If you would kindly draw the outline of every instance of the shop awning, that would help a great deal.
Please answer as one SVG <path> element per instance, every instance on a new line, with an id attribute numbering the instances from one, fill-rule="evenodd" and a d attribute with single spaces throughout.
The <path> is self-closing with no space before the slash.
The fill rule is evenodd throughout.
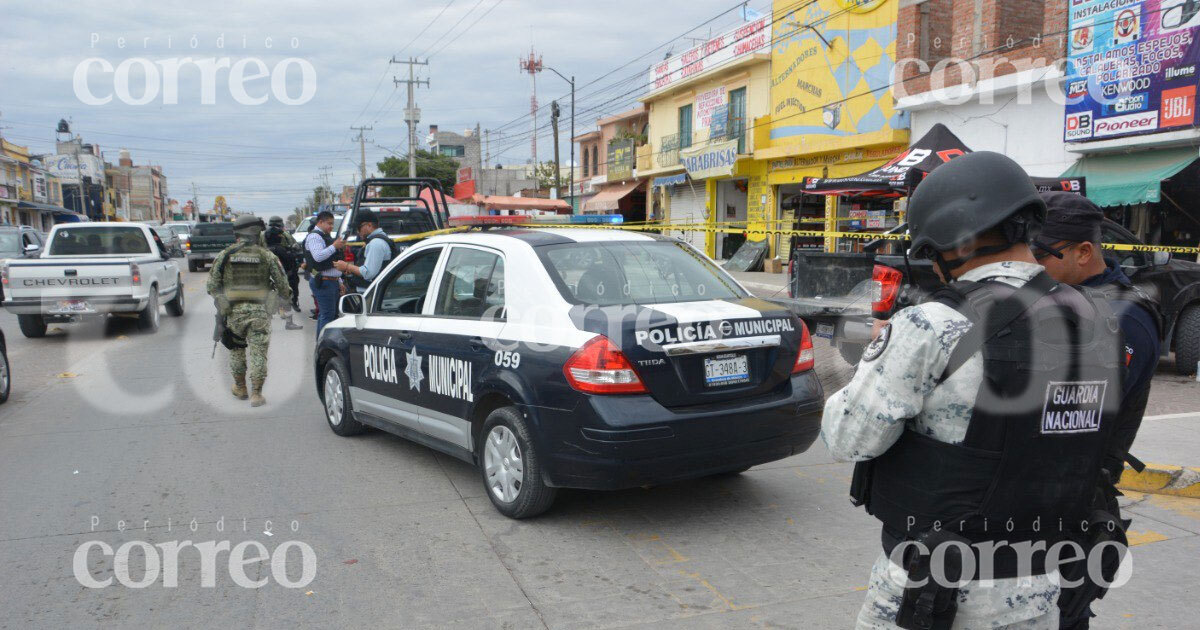
<path id="1" fill-rule="evenodd" d="M 926 134 L 916 141 L 906 150 L 882 166 L 855 176 L 836 178 L 804 177 L 802 191 L 809 194 L 890 197 L 906 196 L 932 170 L 954 158 L 972 152 L 957 136 L 941 123 L 936 123 Z M 1065 191 L 1085 194 L 1087 183 L 1081 178 L 1064 176 L 1058 178 L 1038 177 L 1030 176 L 1034 184 L 1040 191 Z"/>
<path id="2" fill-rule="evenodd" d="M 642 182 L 638 180 L 631 180 L 625 182 L 606 186 L 584 204 L 584 210 L 588 212 L 605 211 L 613 211 L 618 210 L 620 201 L 640 186 Z"/>
<path id="3" fill-rule="evenodd" d="M 1176 174 L 1200 157 L 1196 147 L 1158 149 L 1127 154 L 1094 155 L 1082 158 L 1064 173 L 1065 177 L 1083 176 L 1087 178 L 1087 197 L 1101 207 L 1136 204 L 1160 201 L 1162 181 Z"/>
<path id="4" fill-rule="evenodd" d="M 570 213 L 571 206 L 564 200 L 529 197 L 487 196 L 476 194 L 471 197 L 469 202 L 487 210 L 537 210 L 554 211 L 560 213 Z"/>

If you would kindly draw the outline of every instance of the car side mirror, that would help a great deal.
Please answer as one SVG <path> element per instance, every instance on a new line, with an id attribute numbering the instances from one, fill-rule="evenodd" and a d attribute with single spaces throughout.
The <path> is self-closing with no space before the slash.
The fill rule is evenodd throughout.
<path id="1" fill-rule="evenodd" d="M 40 249 L 39 245 L 34 243 L 29 243 L 24 246 L 24 252 L 27 254 L 32 254 L 38 252 Z"/>
<path id="2" fill-rule="evenodd" d="M 1155 251 L 1152 255 L 1152 264 L 1155 266 L 1163 266 L 1168 264 L 1171 259 L 1171 253 L 1166 251 Z"/>
<path id="3" fill-rule="evenodd" d="M 360 315 L 364 314 L 364 306 L 363 295 L 356 293 L 348 293 L 340 298 L 339 305 L 339 313 L 342 315 Z"/>

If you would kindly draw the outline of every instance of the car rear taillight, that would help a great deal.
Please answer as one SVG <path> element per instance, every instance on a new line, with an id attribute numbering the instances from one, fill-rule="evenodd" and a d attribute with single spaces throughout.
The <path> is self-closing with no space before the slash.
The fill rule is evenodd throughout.
<path id="1" fill-rule="evenodd" d="M 903 275 L 899 270 L 883 265 L 874 265 L 872 277 L 875 293 L 872 303 L 872 309 L 876 318 L 884 319 L 888 316 L 895 305 L 903 279 Z"/>
<path id="2" fill-rule="evenodd" d="M 786 282 L 788 295 L 789 298 L 794 298 L 793 290 L 795 258 L 789 259 Z"/>
<path id="3" fill-rule="evenodd" d="M 792 373 L 794 374 L 813 369 L 815 365 L 815 351 L 809 331 L 805 323 L 801 320 L 801 340 L 796 361 L 793 367 Z"/>
<path id="4" fill-rule="evenodd" d="M 632 365 L 621 351 L 606 336 L 598 335 L 587 342 L 568 359 L 564 366 L 564 373 L 569 384 L 578 391 L 594 394 L 626 394 L 645 393 L 647 390 Z"/>
<path id="5" fill-rule="evenodd" d="M 141 286 L 141 281 L 140 268 L 138 264 L 134 263 L 130 263 L 131 282 L 133 286 Z"/>
<path id="6" fill-rule="evenodd" d="M 5 286 L 5 287 L 9 285 L 9 276 L 8 267 L 7 263 L 0 262 L 0 285 Z"/>

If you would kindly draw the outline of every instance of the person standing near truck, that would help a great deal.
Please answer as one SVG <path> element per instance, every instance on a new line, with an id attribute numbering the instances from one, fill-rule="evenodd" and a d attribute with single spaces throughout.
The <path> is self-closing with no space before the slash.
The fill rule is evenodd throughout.
<path id="1" fill-rule="evenodd" d="M 1120 517 L 1116 496 L 1121 496 L 1115 485 L 1122 474 L 1126 460 L 1139 469 L 1142 464 L 1129 454 L 1145 411 L 1152 379 L 1159 360 L 1162 319 L 1157 303 L 1130 281 L 1116 260 L 1103 257 L 1101 228 L 1104 218 L 1102 210 L 1088 198 L 1073 193 L 1049 192 L 1041 194 L 1048 207 L 1047 220 L 1035 242 L 1036 256 L 1052 278 L 1060 282 L 1092 289 L 1103 295 L 1117 315 L 1124 341 L 1128 372 L 1122 386 L 1123 395 L 1112 442 L 1107 450 L 1104 467 L 1107 477 L 1099 503 L 1101 508 Z M 1078 588 L 1064 590 L 1060 603 L 1063 613 L 1061 627 L 1065 630 L 1083 630 L 1089 627 L 1091 602 L 1101 595 L 1096 589 Z"/>
<path id="2" fill-rule="evenodd" d="M 312 275 L 310 282 L 310 288 L 317 303 L 318 314 L 316 335 L 319 339 L 323 327 L 336 318 L 338 310 L 338 300 L 341 294 L 340 281 L 343 273 L 334 267 L 335 258 L 344 246 L 343 239 L 331 236 L 334 223 L 334 214 L 326 210 L 318 213 L 313 230 L 307 237 L 304 244 L 304 255 L 307 268 Z"/>
<path id="3" fill-rule="evenodd" d="M 1053 280 L 1037 262 L 1029 245 L 1045 216 L 1045 205 L 1025 172 L 1013 160 L 994 152 L 977 152 L 956 158 L 928 174 L 909 199 L 909 225 L 913 256 L 932 259 L 938 275 L 949 284 L 924 303 L 898 311 L 868 346 L 850 384 L 827 399 L 820 434 L 835 459 L 856 462 L 850 496 L 882 522 L 883 554 L 875 561 L 858 628 L 1058 628 L 1058 590 L 1051 559 L 1037 552 L 1073 535 L 1072 526 L 1089 521 L 1095 491 L 1120 392 L 1120 343 L 1108 305 Z M 1032 553 L 1020 554 L 1021 543 L 1031 543 Z M 1067 522 L 1067 533 L 1054 525 Z"/>
<path id="4" fill-rule="evenodd" d="M 285 304 L 291 297 L 291 291 L 279 261 L 260 241 L 264 226 L 262 220 L 252 215 L 243 215 L 234 222 L 233 227 L 237 240 L 235 244 L 221 251 L 214 261 L 207 283 L 207 291 L 214 299 L 220 316 L 224 318 L 230 341 L 230 368 L 233 379 L 232 394 L 239 399 L 251 398 L 251 407 L 263 406 L 265 402 L 262 392 L 267 372 L 267 354 L 271 329 L 271 318 L 281 298 Z M 250 391 L 247 395 L 246 376 L 250 377 Z"/>
<path id="5" fill-rule="evenodd" d="M 349 290 L 360 293 L 366 290 L 374 279 L 395 256 L 396 252 L 395 244 L 380 227 L 376 213 L 367 209 L 358 211 L 356 231 L 366 244 L 355 253 L 354 262 L 338 261 L 334 263 L 335 268 L 343 273 Z"/>
<path id="6" fill-rule="evenodd" d="M 299 293 L 299 282 L 297 254 L 295 243 L 290 233 L 285 230 L 282 217 L 272 216 L 268 223 L 268 227 L 263 236 L 265 244 L 281 262 L 292 293 L 291 302 L 292 311 L 300 312 L 298 303 Z M 285 327 L 288 330 L 296 330 L 304 327 L 295 323 L 291 311 L 287 311 Z M 286 310 L 286 304 L 280 310 Z"/>

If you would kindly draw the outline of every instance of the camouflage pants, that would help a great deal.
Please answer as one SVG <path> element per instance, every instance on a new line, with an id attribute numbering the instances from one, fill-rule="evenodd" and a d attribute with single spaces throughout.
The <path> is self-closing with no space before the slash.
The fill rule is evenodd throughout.
<path id="1" fill-rule="evenodd" d="M 953 630 L 1001 629 L 1014 630 L 1053 630 L 1059 627 L 1059 610 L 1057 604 L 1059 589 L 1047 575 L 1028 578 L 997 579 L 990 582 L 969 582 L 958 591 L 958 612 L 952 625 Z M 877 630 L 898 628 L 895 622 L 908 576 L 903 568 L 891 562 L 886 555 L 881 554 L 872 568 L 866 599 L 858 616 L 856 628 L 860 630 Z"/>
<path id="2" fill-rule="evenodd" d="M 235 379 L 248 374 L 252 383 L 265 380 L 267 373 L 267 356 L 270 334 L 271 316 L 262 305 L 244 303 L 233 305 L 227 319 L 228 329 L 235 335 L 244 339 L 247 348 L 230 350 L 230 370 Z"/>

